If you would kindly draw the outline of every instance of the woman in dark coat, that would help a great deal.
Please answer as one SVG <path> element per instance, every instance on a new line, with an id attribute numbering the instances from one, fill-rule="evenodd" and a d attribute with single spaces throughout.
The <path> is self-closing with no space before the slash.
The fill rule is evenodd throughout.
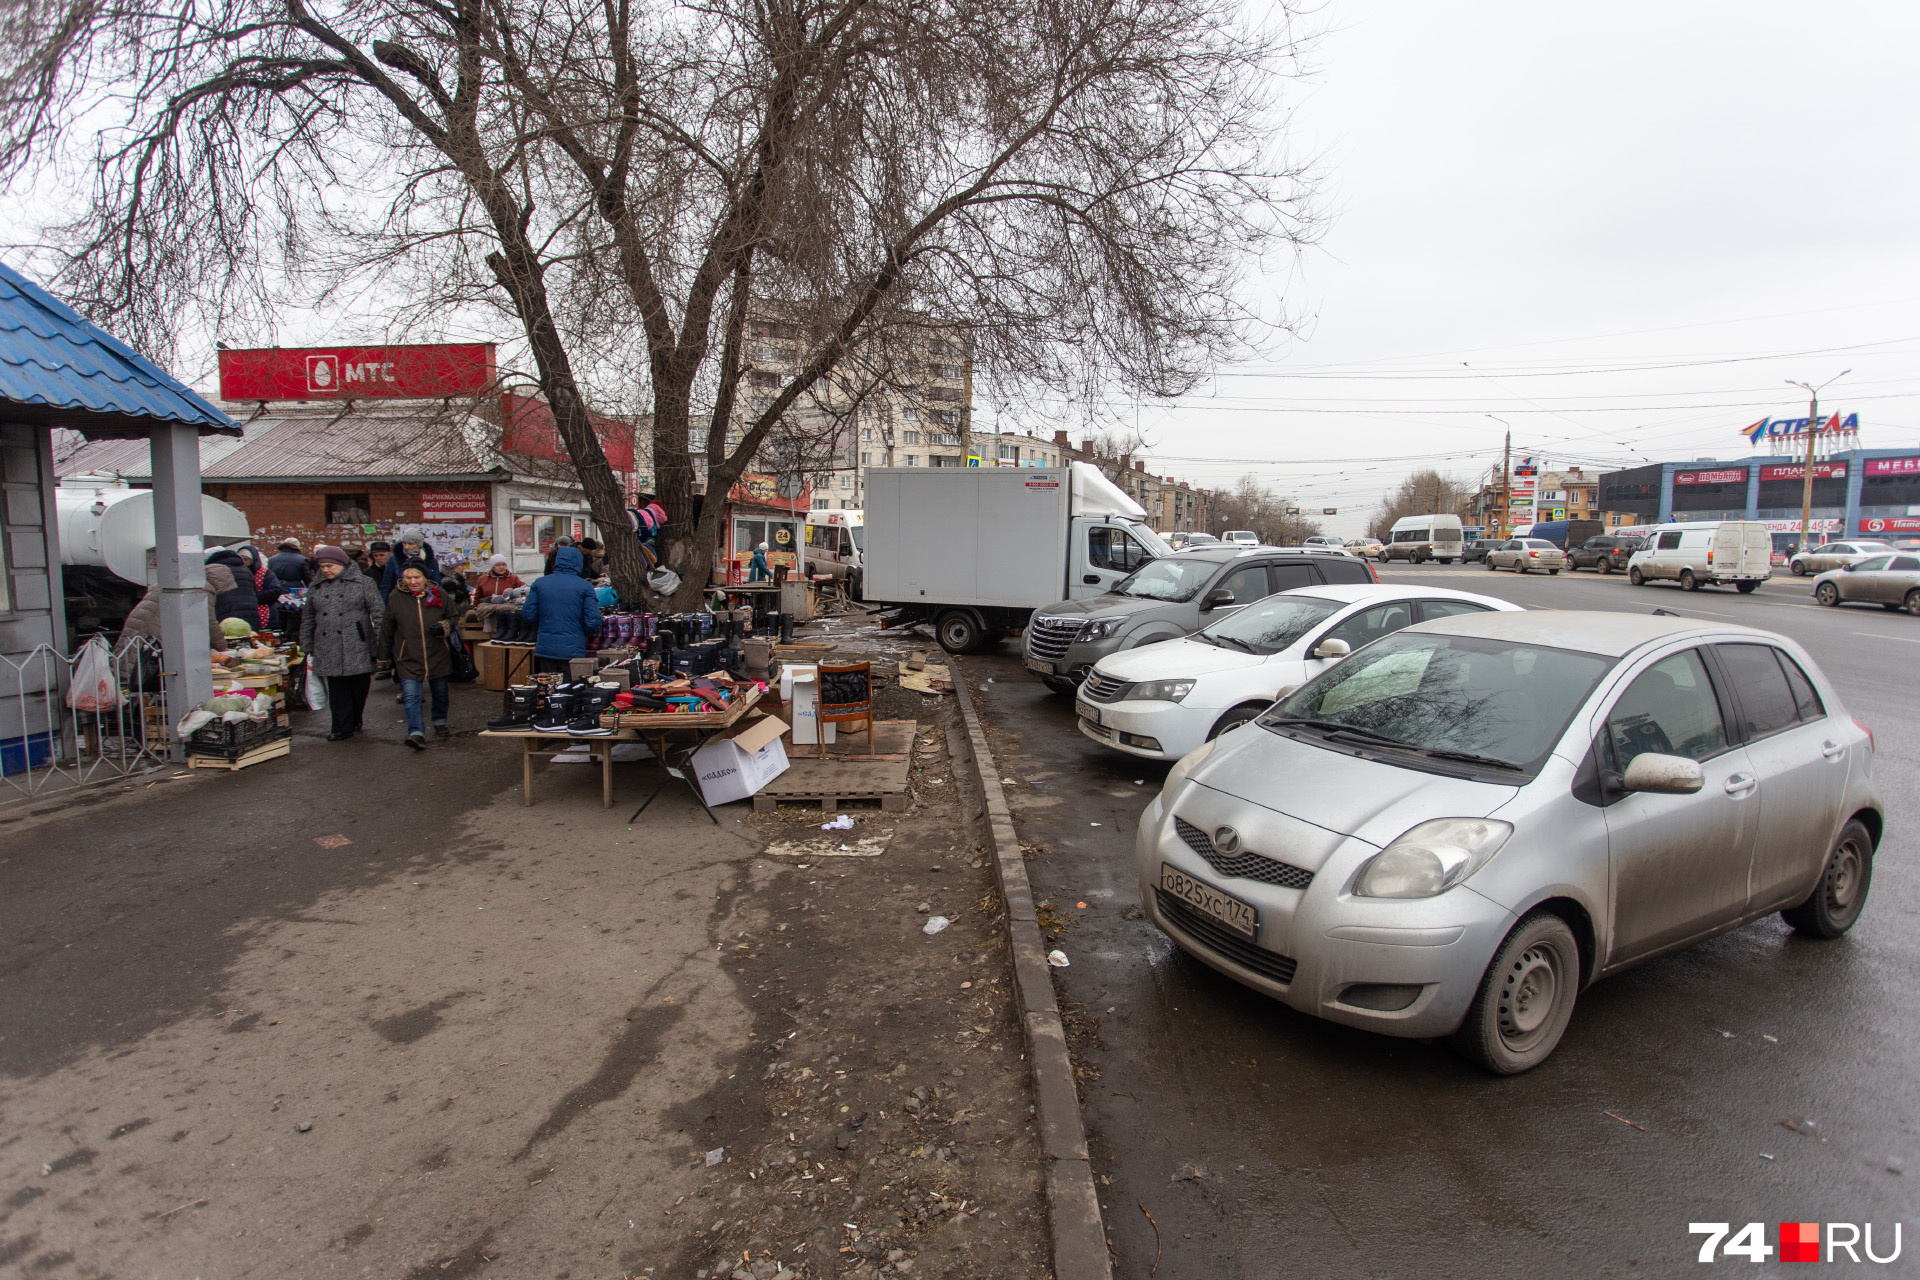
<path id="1" fill-rule="evenodd" d="M 315 553 L 317 572 L 302 612 L 300 644 L 307 657 L 309 679 L 316 676 L 325 679 L 332 726 L 328 741 L 344 740 L 360 729 L 375 660 L 375 649 L 384 611 L 378 589 L 338 547 L 322 546 Z"/>
<path id="2" fill-rule="evenodd" d="M 380 629 L 379 662 L 391 666 L 402 689 L 408 727 L 407 745 L 417 750 L 425 748 L 422 708 L 423 685 L 430 689 L 432 722 L 436 736 L 448 737 L 449 678 L 454 667 L 447 639 L 450 612 L 443 591 L 429 582 L 421 565 L 407 565 L 389 597 Z"/>
<path id="3" fill-rule="evenodd" d="M 206 569 L 208 584 L 215 594 L 215 615 L 220 622 L 234 617 L 246 621 L 250 628 L 259 628 L 258 606 L 259 600 L 251 568 L 236 551 L 222 547 L 206 556 Z"/>
<path id="4" fill-rule="evenodd" d="M 263 630 L 277 630 L 279 625 L 278 599 L 287 589 L 272 569 L 267 559 L 254 546 L 242 544 L 236 550 L 248 567 L 249 579 L 255 587 L 257 602 L 257 628 Z"/>

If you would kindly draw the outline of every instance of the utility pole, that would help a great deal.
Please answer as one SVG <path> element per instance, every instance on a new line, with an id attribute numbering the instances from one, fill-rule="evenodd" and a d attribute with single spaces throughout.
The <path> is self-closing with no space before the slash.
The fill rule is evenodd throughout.
<path id="1" fill-rule="evenodd" d="M 1788 380 L 1789 384 L 1798 386 L 1808 391 L 1810 398 L 1803 482 L 1803 503 L 1799 551 L 1804 552 L 1809 548 L 1816 442 L 1819 424 L 1818 409 L 1818 393 L 1827 386 L 1850 373 L 1848 368 L 1816 387 L 1802 381 Z"/>
<path id="2" fill-rule="evenodd" d="M 1498 518 L 1495 523 L 1496 537 L 1504 536 L 1509 526 L 1511 499 L 1511 431 L 1510 424 L 1494 415 L 1488 414 L 1487 416 L 1507 427 L 1504 441 L 1500 480 L 1501 497 Z"/>

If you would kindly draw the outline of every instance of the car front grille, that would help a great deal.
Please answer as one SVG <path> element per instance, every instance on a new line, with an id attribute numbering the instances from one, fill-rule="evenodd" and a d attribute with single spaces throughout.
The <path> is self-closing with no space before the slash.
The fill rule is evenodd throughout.
<path id="1" fill-rule="evenodd" d="M 1126 693 L 1130 683 L 1108 676 L 1103 676 L 1096 670 L 1088 675 L 1081 688 L 1081 695 L 1091 702 L 1109 703 L 1119 699 Z"/>
<path id="2" fill-rule="evenodd" d="M 1304 890 L 1311 884 L 1314 872 L 1255 853 L 1245 852 L 1229 855 L 1217 850 L 1209 836 L 1202 830 L 1176 817 L 1175 822 L 1176 832 L 1186 844 L 1218 873 L 1224 876 L 1251 879 L 1281 887 Z"/>
<path id="3" fill-rule="evenodd" d="M 1044 661 L 1054 662 L 1062 658 L 1085 624 L 1079 619 L 1048 619 L 1035 617 L 1030 621 L 1027 638 L 1027 650 L 1030 655 Z"/>
<path id="4" fill-rule="evenodd" d="M 1156 905 L 1162 919 L 1199 945 L 1244 968 L 1284 985 L 1292 983 L 1297 967 L 1295 959 L 1261 947 L 1161 889 L 1155 888 Z"/>

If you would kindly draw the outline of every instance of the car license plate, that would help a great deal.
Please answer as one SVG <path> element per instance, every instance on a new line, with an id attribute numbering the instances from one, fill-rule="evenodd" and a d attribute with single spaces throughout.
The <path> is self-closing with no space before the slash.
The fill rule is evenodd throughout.
<path id="1" fill-rule="evenodd" d="M 1163 862 L 1160 887 L 1166 892 L 1251 939 L 1257 936 L 1258 914 L 1253 906 L 1229 895 Z"/>
<path id="2" fill-rule="evenodd" d="M 1097 725 L 1104 725 L 1101 710 L 1083 701 L 1077 701 L 1076 706 L 1077 714 L 1083 719 Z"/>
<path id="3" fill-rule="evenodd" d="M 1047 676 L 1052 676 L 1056 674 L 1053 664 L 1027 655 L 1024 659 L 1024 666 L 1029 670 Z"/>

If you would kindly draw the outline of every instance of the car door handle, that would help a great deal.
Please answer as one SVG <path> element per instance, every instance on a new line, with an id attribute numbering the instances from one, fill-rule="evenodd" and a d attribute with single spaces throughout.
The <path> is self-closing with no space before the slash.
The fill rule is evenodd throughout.
<path id="1" fill-rule="evenodd" d="M 1845 747 L 1833 741 L 1827 741 L 1822 744 L 1822 755 L 1829 760 L 1839 760 L 1845 753 Z"/>
<path id="2" fill-rule="evenodd" d="M 1757 780 L 1754 776 L 1742 773 L 1736 773 L 1728 777 L 1724 785 L 1724 790 L 1728 795 L 1737 797 L 1746 795 L 1755 789 L 1757 785 Z"/>
<path id="3" fill-rule="evenodd" d="M 1083 574 L 1083 583 L 1088 584 L 1098 584 L 1100 580 L 1098 574 Z"/>

